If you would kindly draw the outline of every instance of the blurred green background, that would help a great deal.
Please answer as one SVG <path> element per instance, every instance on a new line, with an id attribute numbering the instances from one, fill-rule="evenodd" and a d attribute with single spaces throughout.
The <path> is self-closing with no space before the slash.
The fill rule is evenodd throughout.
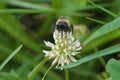
<path id="1" fill-rule="evenodd" d="M 0 64 L 2 64 L 5 59 L 21 44 L 23 44 L 23 46 L 21 50 L 10 60 L 0 72 L 0 80 L 27 80 L 30 73 L 36 65 L 44 59 L 44 53 L 41 51 L 44 49 L 49 49 L 44 45 L 43 40 L 54 42 L 53 38 L 52 37 L 52 31 L 53 23 L 61 16 L 66 16 L 74 26 L 74 34 L 76 38 L 80 40 L 83 47 L 81 53 L 75 58 L 79 59 L 85 56 L 86 56 L 103 49 L 114 45 L 120 43 L 120 24 L 118 21 L 111 23 L 111 27 L 109 29 L 109 25 L 104 31 L 104 27 L 100 32 L 98 31 L 101 27 L 114 20 L 120 16 L 120 0 L 0 0 Z M 45 80 L 103 80 L 109 78 L 109 74 L 105 71 L 105 66 L 107 61 L 111 58 L 119 59 L 120 58 L 120 54 L 118 53 L 99 58 L 96 59 L 88 62 L 79 66 L 69 69 L 69 73 L 68 78 L 70 79 L 65 79 L 65 75 L 64 70 L 60 70 L 54 69 L 50 70 L 48 74 L 47 75 Z M 34 77 L 33 80 L 41 80 L 42 77 L 50 65 L 52 60 L 50 60 L 42 67 Z M 96 30 L 100 33 L 93 35 L 92 35 Z M 94 38 L 90 39 L 91 36 L 95 36 Z"/>

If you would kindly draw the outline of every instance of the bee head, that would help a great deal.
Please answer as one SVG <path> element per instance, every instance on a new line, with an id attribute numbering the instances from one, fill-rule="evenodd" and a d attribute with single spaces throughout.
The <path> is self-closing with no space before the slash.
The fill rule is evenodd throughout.
<path id="1" fill-rule="evenodd" d="M 68 31 L 70 32 L 71 31 L 73 26 L 70 24 L 69 20 L 65 17 L 60 17 L 56 22 L 54 25 L 54 29 L 53 30 L 57 29 L 59 31 L 69 32 Z"/>

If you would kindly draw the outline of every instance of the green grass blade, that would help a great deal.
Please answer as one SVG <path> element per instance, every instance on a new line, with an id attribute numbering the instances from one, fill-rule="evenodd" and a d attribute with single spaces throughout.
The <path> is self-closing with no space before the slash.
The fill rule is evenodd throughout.
<path id="1" fill-rule="evenodd" d="M 116 18 L 119 17 L 119 16 L 108 10 L 104 8 L 99 5 L 96 4 L 90 0 L 87 1 L 92 4 L 105 12 L 112 16 Z"/>
<path id="2" fill-rule="evenodd" d="M 118 45 L 115 45 L 111 47 L 104 49 L 94 53 L 83 58 L 78 60 L 78 61 L 72 63 L 68 65 L 62 67 L 63 69 L 70 68 L 77 66 L 78 66 L 84 63 L 92 60 L 100 57 L 108 55 L 113 54 L 117 52 L 120 52 L 120 44 L 116 44 Z"/>
<path id="3" fill-rule="evenodd" d="M 100 24 L 105 24 L 105 22 L 98 20 L 88 17 L 86 17 L 86 19 L 96 22 Z"/>
<path id="4" fill-rule="evenodd" d="M 31 3 L 20 0 L 3 0 L 5 1 L 1 0 L 0 3 L 4 3 L 13 5 L 25 8 L 32 9 L 38 9 L 42 11 L 54 11 L 54 9 L 49 7 L 44 6 Z"/>
<path id="5" fill-rule="evenodd" d="M 88 36 L 88 40 L 87 38 L 83 43 L 85 45 L 89 43 L 91 41 L 99 37 L 109 33 L 119 28 L 120 28 L 120 18 L 118 18 L 116 19 L 111 22 L 106 24 L 102 27 L 96 31 L 89 37 Z"/>
<path id="6" fill-rule="evenodd" d="M 45 64 L 48 59 L 49 58 L 46 58 L 40 62 L 30 73 L 28 76 L 28 79 L 31 80 L 32 80 L 37 73 L 39 70 L 40 72 L 40 68 L 41 70 L 44 64 Z"/>
<path id="7" fill-rule="evenodd" d="M 39 10 L 26 9 L 0 9 L 0 13 L 17 13 L 15 14 L 19 13 L 17 14 L 22 14 L 35 13 L 50 13 L 51 12 L 52 14 L 52 11 Z"/>
<path id="8" fill-rule="evenodd" d="M 6 59 L 0 66 L 0 72 L 8 62 L 19 52 L 22 47 L 22 45 L 21 45 L 11 53 Z"/>
<path id="9" fill-rule="evenodd" d="M 84 47 L 83 48 L 81 52 L 81 53 L 85 54 L 83 53 L 89 53 L 89 51 L 93 50 L 93 47 L 99 47 L 106 44 L 110 43 L 110 42 L 120 38 L 120 29 L 116 29 L 118 30 L 115 30 L 112 32 L 98 38 L 93 40 L 87 45 Z M 112 35 L 112 36 L 111 37 L 111 35 Z"/>

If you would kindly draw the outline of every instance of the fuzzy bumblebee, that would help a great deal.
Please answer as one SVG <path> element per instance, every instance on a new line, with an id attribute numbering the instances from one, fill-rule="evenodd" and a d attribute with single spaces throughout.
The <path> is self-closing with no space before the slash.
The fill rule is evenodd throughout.
<path id="1" fill-rule="evenodd" d="M 73 26 L 72 25 L 67 18 L 62 16 L 62 17 L 59 18 L 55 23 L 53 27 L 53 33 L 56 29 L 57 30 L 60 32 L 61 31 L 68 32 L 73 31 Z"/>

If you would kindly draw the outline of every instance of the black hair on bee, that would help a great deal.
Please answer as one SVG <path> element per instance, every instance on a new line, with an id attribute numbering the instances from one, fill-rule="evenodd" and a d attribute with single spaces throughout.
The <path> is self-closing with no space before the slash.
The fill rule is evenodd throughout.
<path id="1" fill-rule="evenodd" d="M 68 32 L 72 31 L 73 33 L 73 26 L 72 25 L 67 18 L 62 16 L 63 17 L 61 17 L 54 23 L 53 28 L 53 33 L 56 29 L 60 32 L 61 31 Z"/>

